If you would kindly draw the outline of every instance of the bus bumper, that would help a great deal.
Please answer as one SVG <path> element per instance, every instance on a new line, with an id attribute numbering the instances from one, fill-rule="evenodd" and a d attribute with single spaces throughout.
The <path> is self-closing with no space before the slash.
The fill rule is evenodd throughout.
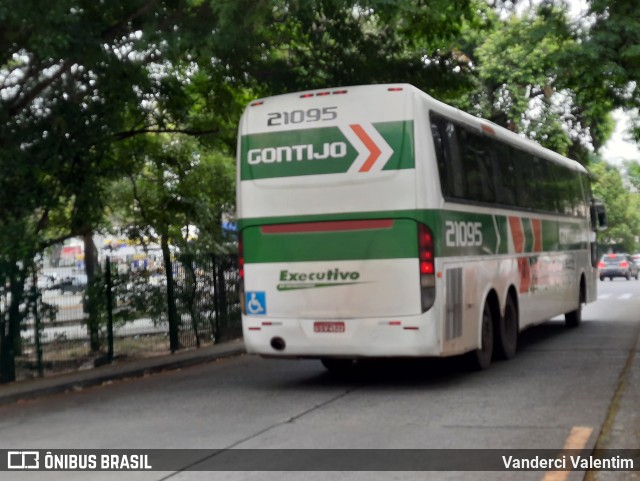
<path id="1" fill-rule="evenodd" d="M 381 357 L 439 357 L 443 354 L 435 320 L 430 312 L 417 316 L 386 318 L 327 320 L 277 318 L 254 316 L 243 316 L 243 331 L 245 347 L 248 352 L 270 357 L 295 358 L 341 357 L 348 358 Z"/>

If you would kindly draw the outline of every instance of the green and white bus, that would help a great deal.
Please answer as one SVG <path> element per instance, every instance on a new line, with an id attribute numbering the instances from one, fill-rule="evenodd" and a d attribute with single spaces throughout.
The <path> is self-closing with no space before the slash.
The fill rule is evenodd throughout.
<path id="1" fill-rule="evenodd" d="M 580 164 L 496 125 L 439 102 L 410 84 L 347 87 L 288 94 L 253 101 L 246 109 L 239 126 L 237 184 L 237 203 L 243 307 L 243 334 L 247 351 L 267 357 L 319 358 L 330 371 L 348 367 L 355 359 L 373 357 L 440 357 L 466 354 L 477 368 L 486 368 L 493 358 L 512 358 L 516 353 L 518 334 L 524 329 L 564 313 L 567 326 L 580 324 L 582 304 L 596 300 L 597 272 L 595 233 L 605 214 L 593 203 L 587 172 Z"/>

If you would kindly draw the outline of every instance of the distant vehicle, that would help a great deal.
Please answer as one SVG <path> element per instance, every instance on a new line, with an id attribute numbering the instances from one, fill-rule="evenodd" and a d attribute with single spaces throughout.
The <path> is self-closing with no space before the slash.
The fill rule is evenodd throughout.
<path id="1" fill-rule="evenodd" d="M 86 274 L 79 274 L 72 276 L 63 279 L 54 287 L 60 289 L 62 294 L 69 293 L 78 293 L 82 292 L 86 289 L 87 285 L 87 278 Z"/>
<path id="2" fill-rule="evenodd" d="M 608 277 L 611 280 L 616 277 L 623 277 L 629 280 L 633 277 L 637 280 L 639 277 L 639 268 L 632 256 L 622 253 L 615 253 L 610 254 L 605 254 L 601 259 L 598 266 L 599 268 L 599 276 L 601 281 Z"/>
<path id="3" fill-rule="evenodd" d="M 640 268 L 640 253 L 635 253 L 637 254 L 633 254 L 632 257 L 636 265 Z"/>
<path id="4" fill-rule="evenodd" d="M 45 290 L 52 289 L 56 287 L 57 279 L 55 275 L 42 274 L 37 277 L 37 285 L 38 289 Z"/>

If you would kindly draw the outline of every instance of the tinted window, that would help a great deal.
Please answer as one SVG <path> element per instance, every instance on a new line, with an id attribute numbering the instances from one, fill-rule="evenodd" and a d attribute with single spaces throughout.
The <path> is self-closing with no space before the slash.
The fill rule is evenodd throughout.
<path id="1" fill-rule="evenodd" d="M 524 150 L 503 143 L 474 129 L 461 125 L 435 113 L 431 113 L 431 128 L 434 141 L 442 193 L 447 198 L 490 204 L 496 204 L 532 210 L 551 212 L 571 215 L 586 216 L 588 211 L 583 191 L 583 182 L 588 186 L 588 178 L 581 179 L 580 173 L 544 158 L 539 157 Z"/>
<path id="2" fill-rule="evenodd" d="M 508 146 L 498 142 L 493 142 L 492 154 L 494 163 L 496 167 L 494 171 L 494 184 L 496 192 L 496 201 L 500 204 L 511 206 L 517 205 L 517 198 L 519 189 L 518 180 L 518 175 L 516 171 L 516 167 L 511 150 Z"/>

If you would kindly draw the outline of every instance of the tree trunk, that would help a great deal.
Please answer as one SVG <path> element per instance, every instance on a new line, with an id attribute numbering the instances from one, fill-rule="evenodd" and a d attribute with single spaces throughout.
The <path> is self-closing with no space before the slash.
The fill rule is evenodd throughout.
<path id="1" fill-rule="evenodd" d="M 178 332 L 179 330 L 177 309 L 176 307 L 172 261 L 167 236 L 163 235 L 161 237 L 161 246 L 165 268 L 167 293 L 168 316 L 169 326 L 170 349 L 172 353 L 179 349 L 179 343 Z"/>
<path id="2" fill-rule="evenodd" d="M 24 297 L 24 288 L 26 268 L 20 269 L 16 263 L 11 263 L 8 274 L 10 299 L 8 311 L 3 313 L 0 323 L 0 383 L 6 383 L 15 381 L 16 377 L 16 367 L 15 358 L 20 352 L 20 326 L 22 318 L 20 311 L 20 305 L 23 301 Z"/>
<path id="3" fill-rule="evenodd" d="M 185 299 L 188 305 L 188 307 L 196 340 L 196 347 L 200 349 L 199 328 L 199 313 L 196 305 L 197 297 L 197 279 L 194 266 L 195 258 L 192 254 L 185 259 L 183 264 L 185 268 Z"/>
<path id="4" fill-rule="evenodd" d="M 87 278 L 86 296 L 85 311 L 88 315 L 87 324 L 88 333 L 90 340 L 90 348 L 93 353 L 100 351 L 100 338 L 99 334 L 100 326 L 100 302 L 102 299 L 102 291 L 96 286 L 100 273 L 100 267 L 98 261 L 98 253 L 91 232 L 83 236 L 84 245 L 85 267 Z"/>

